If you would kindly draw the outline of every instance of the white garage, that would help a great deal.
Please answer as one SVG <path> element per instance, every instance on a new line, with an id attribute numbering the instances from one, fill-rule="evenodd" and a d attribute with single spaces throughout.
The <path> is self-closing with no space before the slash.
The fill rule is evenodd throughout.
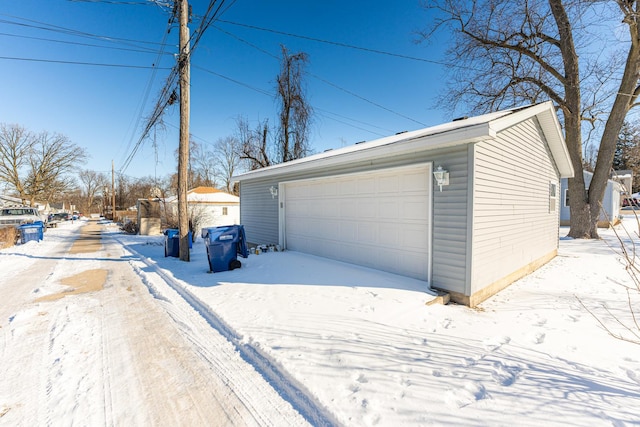
<path id="1" fill-rule="evenodd" d="M 538 104 L 471 117 L 322 152 L 301 159 L 243 173 L 235 177 L 240 189 L 240 218 L 251 244 L 276 244 L 286 249 L 312 254 L 415 278 L 425 281 L 425 290 L 432 288 L 446 291 L 454 302 L 474 306 L 553 258 L 557 254 L 559 215 L 556 190 L 562 178 L 573 177 L 573 169 L 553 103 Z M 441 168 L 438 184 L 433 173 Z"/>
<path id="2" fill-rule="evenodd" d="M 282 237 L 285 248 L 405 275 L 425 281 L 429 281 L 431 236 L 431 163 L 416 166 L 386 169 L 363 173 L 358 173 L 280 183 L 281 198 L 284 202 L 280 220 Z"/>

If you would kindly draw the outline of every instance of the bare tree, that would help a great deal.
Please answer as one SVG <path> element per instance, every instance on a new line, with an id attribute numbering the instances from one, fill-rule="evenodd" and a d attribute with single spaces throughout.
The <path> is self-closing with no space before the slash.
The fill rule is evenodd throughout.
<path id="1" fill-rule="evenodd" d="M 614 154 L 617 137 L 629 110 L 635 106 L 640 89 L 638 82 L 640 70 L 640 31 L 638 24 L 640 1 L 621 0 L 601 2 L 573 0 L 525 0 L 517 2 L 502 0 L 478 0 L 461 2 L 453 0 L 424 0 L 424 6 L 437 12 L 439 17 L 431 31 L 422 34 L 426 40 L 439 28 L 448 27 L 454 35 L 448 54 L 453 70 L 447 98 L 451 104 L 470 102 L 478 112 L 516 106 L 523 102 L 536 102 L 551 99 L 562 114 L 565 136 L 575 175 L 569 182 L 571 225 L 569 236 L 577 238 L 598 238 L 597 222 Z M 610 15 L 610 36 L 620 28 L 613 28 L 622 20 L 627 30 L 628 47 L 621 55 L 623 62 L 616 60 L 616 55 L 601 58 L 588 52 L 602 38 L 602 34 L 590 34 L 587 19 L 597 13 Z M 587 189 L 583 176 L 583 126 L 584 121 L 600 130 L 600 142 L 592 181 Z M 599 21 L 607 21 L 601 17 L 596 17 Z"/>
<path id="2" fill-rule="evenodd" d="M 230 136 L 218 139 L 215 144 L 217 156 L 216 163 L 218 171 L 217 174 L 222 179 L 225 191 L 229 193 L 233 193 L 231 178 L 236 172 L 240 164 L 240 157 L 241 145 L 239 140 L 236 137 Z"/>
<path id="3" fill-rule="evenodd" d="M 269 128 L 267 120 L 260 122 L 255 129 L 251 129 L 247 118 L 243 117 L 236 118 L 237 134 L 240 146 L 240 159 L 246 162 L 248 170 L 253 170 L 272 165 L 272 147 L 268 140 L 269 134 Z"/>
<path id="4" fill-rule="evenodd" d="M 91 213 L 94 205 L 99 194 L 103 192 L 105 187 L 109 186 L 110 181 L 105 174 L 90 170 L 82 170 L 78 175 L 81 187 L 81 192 L 84 203 L 82 209 L 87 214 Z"/>
<path id="5" fill-rule="evenodd" d="M 32 205 L 37 198 L 46 198 L 61 191 L 65 188 L 73 186 L 73 180 L 67 175 L 72 171 L 87 157 L 85 150 L 74 144 L 65 136 L 60 134 L 45 132 L 35 135 L 16 125 L 0 125 L 0 178 L 5 179 L 24 201 L 29 201 Z"/>
<path id="6" fill-rule="evenodd" d="M 309 154 L 309 135 L 312 113 L 312 109 L 307 101 L 304 89 L 304 69 L 308 61 L 308 56 L 304 53 L 290 54 L 283 45 L 280 71 L 276 79 L 276 100 L 278 104 L 278 123 L 272 138 L 268 120 L 260 121 L 256 127 L 252 128 L 245 117 L 238 117 L 237 122 L 237 136 L 239 143 L 240 159 L 246 162 L 249 170 L 253 170 L 304 157 Z"/>
<path id="7" fill-rule="evenodd" d="M 312 109 L 307 101 L 304 89 L 304 69 L 308 61 L 307 53 L 301 52 L 290 55 L 285 46 L 281 46 L 282 55 L 280 72 L 277 78 L 277 100 L 279 104 L 279 114 L 278 149 L 280 162 L 284 162 L 305 157 L 309 153 L 308 140 L 312 113 Z"/>
<path id="8" fill-rule="evenodd" d="M 216 187 L 216 169 L 217 157 L 214 151 L 207 149 L 205 145 L 196 142 L 192 140 L 190 144 L 190 170 L 191 182 L 190 189 L 199 186 Z"/>
<path id="9" fill-rule="evenodd" d="M 10 125 L 0 124 L 0 180 L 6 182 L 12 189 L 16 191 L 23 202 L 26 200 L 26 193 L 22 176 L 22 173 L 28 163 L 28 160 L 34 144 L 34 139 L 31 133 L 24 128 L 18 125 Z"/>
<path id="10" fill-rule="evenodd" d="M 42 132 L 37 137 L 29 161 L 29 170 L 27 175 L 25 187 L 32 203 L 36 198 L 44 196 L 51 193 L 56 182 L 65 180 L 65 175 L 71 172 L 80 166 L 81 162 L 87 157 L 85 150 L 74 144 L 65 136 L 57 133 L 52 134 L 47 132 Z"/>

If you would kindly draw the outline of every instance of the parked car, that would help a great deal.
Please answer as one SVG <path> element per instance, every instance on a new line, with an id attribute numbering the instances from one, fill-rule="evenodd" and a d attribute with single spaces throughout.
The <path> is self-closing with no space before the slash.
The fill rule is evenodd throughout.
<path id="1" fill-rule="evenodd" d="M 46 223 L 40 215 L 37 208 L 26 206 L 11 206 L 0 209 L 0 225 L 7 225 L 18 226 L 24 224 L 38 222 Z"/>
<path id="2" fill-rule="evenodd" d="M 48 218 L 47 227 L 57 227 L 57 224 L 69 220 L 70 218 L 69 214 L 65 212 L 60 212 L 62 213 L 57 213 L 49 214 Z"/>
<path id="3" fill-rule="evenodd" d="M 70 219 L 69 213 L 63 212 L 61 213 L 57 213 L 53 214 L 53 219 L 55 220 L 62 221 L 66 221 Z"/>

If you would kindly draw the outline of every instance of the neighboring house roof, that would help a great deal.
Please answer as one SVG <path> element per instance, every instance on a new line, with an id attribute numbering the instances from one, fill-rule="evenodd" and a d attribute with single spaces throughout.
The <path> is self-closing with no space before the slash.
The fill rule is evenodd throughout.
<path id="1" fill-rule="evenodd" d="M 239 197 L 234 195 L 212 187 L 204 187 L 200 186 L 190 190 L 187 193 L 187 202 L 206 203 L 239 204 Z M 166 203 L 173 203 L 177 202 L 177 196 L 173 196 L 166 199 Z"/>
<path id="2" fill-rule="evenodd" d="M 573 177 L 574 172 L 553 104 L 549 101 L 544 103 L 467 118 L 419 130 L 406 132 L 383 138 L 317 154 L 300 159 L 247 172 L 233 177 L 235 181 L 273 176 L 285 167 L 287 171 L 307 170 L 335 165 L 346 164 L 352 161 L 413 152 L 417 150 L 433 149 L 478 142 L 495 138 L 499 132 L 530 118 L 536 117 L 548 144 L 552 155 L 561 177 Z"/>

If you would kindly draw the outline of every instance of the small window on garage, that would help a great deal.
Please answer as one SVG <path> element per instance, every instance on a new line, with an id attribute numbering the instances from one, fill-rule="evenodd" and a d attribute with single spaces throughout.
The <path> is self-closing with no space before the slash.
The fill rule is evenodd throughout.
<path id="1" fill-rule="evenodd" d="M 562 206 L 566 207 L 570 206 L 569 203 L 569 193 L 568 189 L 565 189 L 564 192 L 564 197 L 563 201 L 564 205 Z"/>
<path id="2" fill-rule="evenodd" d="M 558 196 L 557 183 L 553 182 L 552 181 L 549 185 L 549 213 L 556 212 L 557 208 L 557 202 Z"/>
<path id="3" fill-rule="evenodd" d="M 224 216 L 228 215 L 228 209 L 227 207 L 223 207 L 222 210 L 222 215 Z"/>

